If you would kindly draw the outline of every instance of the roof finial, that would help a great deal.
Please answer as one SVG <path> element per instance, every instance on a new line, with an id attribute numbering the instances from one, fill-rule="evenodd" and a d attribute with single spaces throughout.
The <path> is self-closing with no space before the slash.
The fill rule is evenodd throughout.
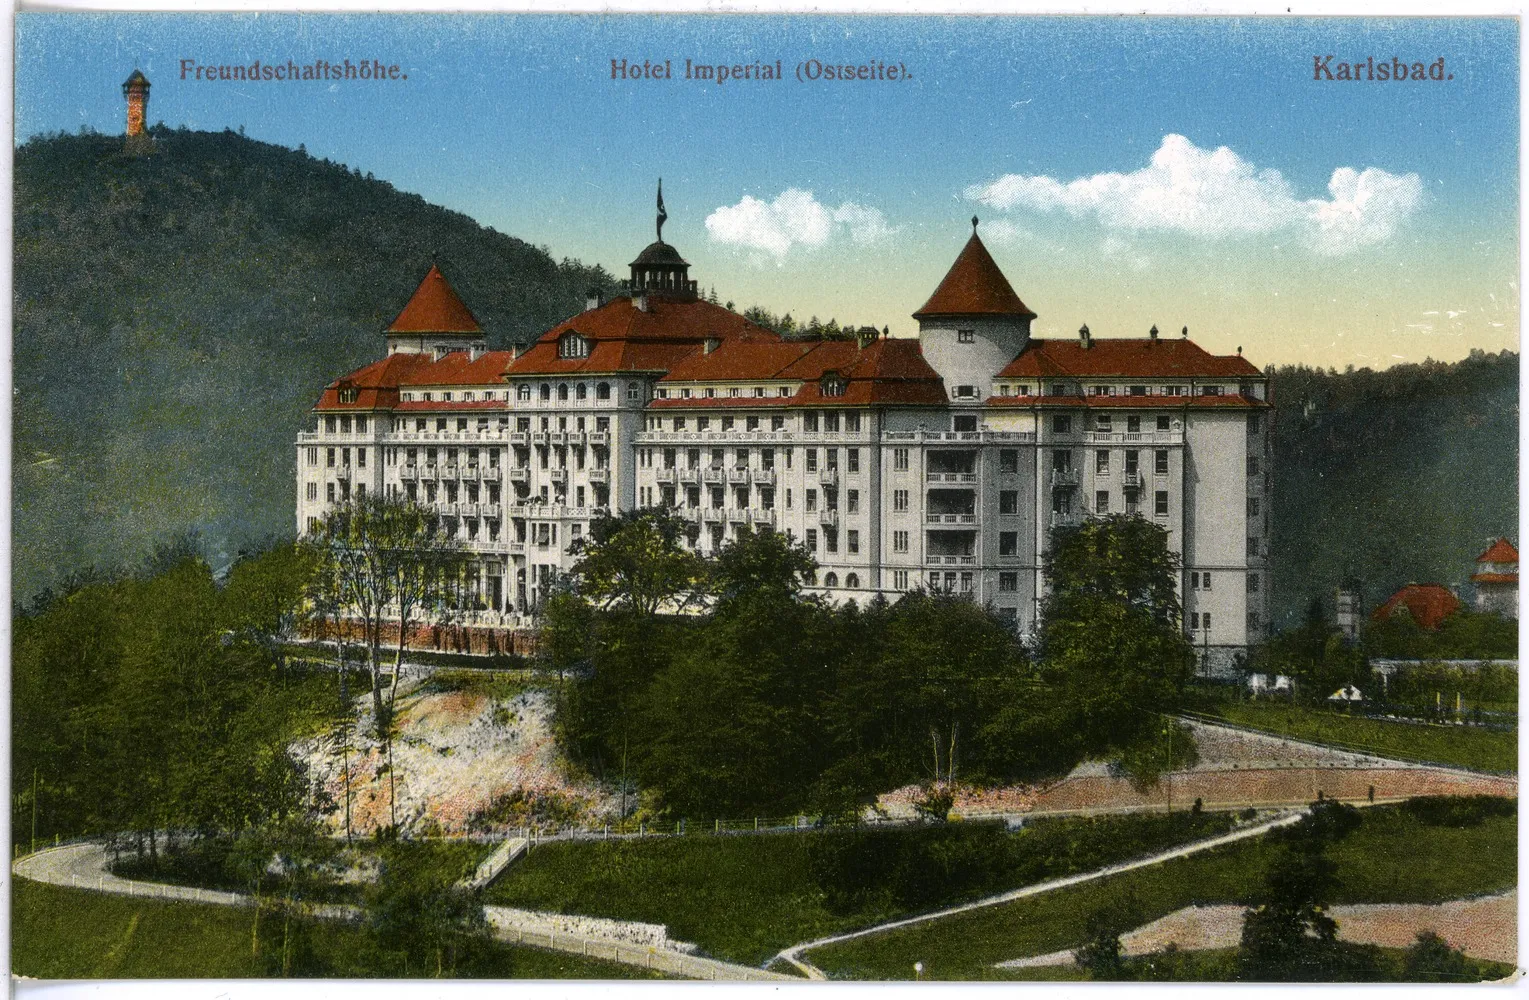
<path id="1" fill-rule="evenodd" d="M 978 217 L 975 215 L 971 218 L 971 222 L 973 229 L 975 235 L 979 221 Z"/>
<path id="2" fill-rule="evenodd" d="M 662 227 L 668 217 L 665 208 L 662 195 L 662 182 L 660 177 L 658 181 L 657 204 L 657 238 L 658 242 L 662 243 Z"/>

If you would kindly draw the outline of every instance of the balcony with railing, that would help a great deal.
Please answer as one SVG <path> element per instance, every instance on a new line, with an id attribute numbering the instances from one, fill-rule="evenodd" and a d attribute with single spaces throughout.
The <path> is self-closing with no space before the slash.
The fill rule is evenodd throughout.
<path id="1" fill-rule="evenodd" d="M 611 437 L 610 431 L 600 430 L 588 432 L 588 441 L 592 446 L 607 447 L 610 445 Z"/>
<path id="2" fill-rule="evenodd" d="M 474 464 L 469 464 L 464 466 L 460 467 L 460 476 L 463 481 L 469 482 L 478 481 L 480 478 L 480 467 Z"/>
<path id="3" fill-rule="evenodd" d="M 969 486 L 977 484 L 978 478 L 976 472 L 952 472 L 930 471 L 926 473 L 926 482 L 933 484 L 965 485 Z"/>
<path id="4" fill-rule="evenodd" d="M 348 481 L 353 479 L 352 466 L 341 464 L 335 470 L 335 474 L 338 479 Z"/>
<path id="5" fill-rule="evenodd" d="M 676 482 L 678 470 L 672 467 L 666 468 L 658 468 L 655 473 L 656 481 L 661 484 L 671 484 Z"/>
<path id="6" fill-rule="evenodd" d="M 840 481 L 839 470 L 835 468 L 824 468 L 818 471 L 819 482 L 825 487 L 834 488 L 838 486 Z"/>
<path id="7" fill-rule="evenodd" d="M 975 528 L 977 524 L 977 518 L 974 512 L 943 513 L 928 511 L 925 518 L 927 525 L 966 526 Z"/>
<path id="8" fill-rule="evenodd" d="M 762 485 L 774 485 L 776 482 L 776 470 L 773 468 L 762 468 L 753 471 L 753 482 Z"/>
<path id="9" fill-rule="evenodd" d="M 707 468 L 703 470 L 703 482 L 710 484 L 724 484 L 726 480 L 726 470 L 720 467 Z"/>
<path id="10" fill-rule="evenodd" d="M 882 442 L 890 444 L 921 443 L 1001 443 L 1008 444 L 1033 442 L 1037 439 L 1034 431 L 995 431 L 991 430 L 969 431 L 937 431 L 917 430 L 913 431 L 889 431 L 882 434 Z"/>
<path id="11" fill-rule="evenodd" d="M 588 478 L 591 483 L 608 483 L 610 476 L 610 472 L 609 468 L 597 467 L 588 470 Z"/>
<path id="12" fill-rule="evenodd" d="M 749 521 L 755 524 L 763 524 L 772 526 L 776 524 L 776 511 L 773 509 L 761 508 L 749 508 Z"/>
<path id="13" fill-rule="evenodd" d="M 1054 511 L 1050 513 L 1049 523 L 1052 528 L 1077 526 L 1083 522 L 1085 515 L 1077 511 Z"/>
<path id="14" fill-rule="evenodd" d="M 678 470 L 678 482 L 686 484 L 698 484 L 701 480 L 701 469 L 692 467 Z"/>
<path id="15" fill-rule="evenodd" d="M 400 479 L 405 480 L 417 480 L 419 476 L 419 471 L 418 466 L 406 464 L 400 467 Z"/>
<path id="16" fill-rule="evenodd" d="M 925 558 L 925 564 L 931 566 L 975 566 L 977 561 L 976 556 L 971 553 L 956 553 L 952 554 L 933 552 L 928 552 Z"/>
<path id="17" fill-rule="evenodd" d="M 517 431 L 508 433 L 507 437 L 511 445 L 524 447 L 529 446 L 531 436 L 530 432 L 522 431 Z"/>
<path id="18" fill-rule="evenodd" d="M 726 509 L 721 507 L 707 507 L 702 509 L 702 516 L 704 521 L 717 523 L 722 522 L 726 519 Z"/>
<path id="19" fill-rule="evenodd" d="M 840 517 L 838 509 L 825 509 L 818 511 L 818 519 L 821 524 L 830 527 L 837 527 L 840 522 Z"/>
<path id="20" fill-rule="evenodd" d="M 1079 485 L 1080 477 L 1078 470 L 1069 468 L 1054 468 L 1051 472 L 1050 481 L 1052 488 L 1071 488 Z"/>
<path id="21" fill-rule="evenodd" d="M 520 483 L 525 483 L 529 482 L 530 476 L 530 468 L 526 466 L 517 466 L 509 469 L 508 476 L 511 482 Z"/>
<path id="22" fill-rule="evenodd" d="M 549 443 L 551 432 L 543 430 L 531 431 L 531 444 L 544 446 Z"/>
<path id="23" fill-rule="evenodd" d="M 1083 436 L 1085 442 L 1090 444 L 1117 445 L 1176 445 L 1184 443 L 1184 430 L 1180 428 L 1175 430 L 1163 431 L 1124 432 L 1104 430 L 1086 431 Z"/>
<path id="24" fill-rule="evenodd" d="M 746 467 L 736 467 L 729 470 L 727 476 L 728 483 L 732 485 L 748 485 L 750 481 L 750 470 Z"/>
<path id="25" fill-rule="evenodd" d="M 1131 488 L 1140 488 L 1143 484 L 1143 477 L 1139 470 L 1129 470 L 1123 473 L 1122 480 L 1123 487 Z"/>

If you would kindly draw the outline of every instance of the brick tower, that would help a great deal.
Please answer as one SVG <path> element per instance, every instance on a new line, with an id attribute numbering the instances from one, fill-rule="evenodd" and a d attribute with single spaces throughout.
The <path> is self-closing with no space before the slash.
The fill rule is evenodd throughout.
<path id="1" fill-rule="evenodd" d="M 136 68 L 121 88 L 127 103 L 126 140 L 129 149 L 143 148 L 150 141 L 146 131 L 147 106 L 151 84 L 144 74 Z"/>

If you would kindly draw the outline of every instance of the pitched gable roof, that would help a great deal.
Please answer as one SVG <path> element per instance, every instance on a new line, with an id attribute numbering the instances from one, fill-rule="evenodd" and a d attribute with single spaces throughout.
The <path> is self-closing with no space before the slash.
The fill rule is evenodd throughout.
<path id="1" fill-rule="evenodd" d="M 1094 338 L 1086 348 L 1076 339 L 1042 339 L 1032 338 L 1022 352 L 999 373 L 999 378 L 1099 377 L 1189 378 L 1258 376 L 1261 372 L 1243 356 L 1214 356 L 1189 339 L 1112 338 Z"/>
<path id="2" fill-rule="evenodd" d="M 1003 316 L 1035 319 L 1036 314 L 1022 302 L 974 230 L 973 234 L 933 294 L 913 316 L 917 319 L 939 316 Z"/>
<path id="3" fill-rule="evenodd" d="M 482 329 L 476 319 L 451 286 L 437 266 L 432 266 L 408 302 L 385 332 L 393 334 L 482 334 Z"/>
<path id="4" fill-rule="evenodd" d="M 698 354 L 678 364 L 661 382 L 749 381 L 787 380 L 801 383 L 795 393 L 785 398 L 734 397 L 703 399 L 655 399 L 649 406 L 672 409 L 696 406 L 740 407 L 817 405 L 824 406 L 901 405 L 944 406 L 948 401 L 941 379 L 924 359 L 916 339 L 877 339 L 862 347 L 854 341 L 790 341 L 725 343 L 710 354 Z M 822 378 L 833 371 L 845 379 L 842 395 L 824 396 Z"/>
<path id="5" fill-rule="evenodd" d="M 1405 608 L 1417 624 L 1425 630 L 1435 630 L 1450 615 L 1461 609 L 1462 603 L 1451 591 L 1439 584 L 1408 584 L 1395 593 L 1373 613 L 1372 620 L 1379 622 L 1385 621 Z"/>

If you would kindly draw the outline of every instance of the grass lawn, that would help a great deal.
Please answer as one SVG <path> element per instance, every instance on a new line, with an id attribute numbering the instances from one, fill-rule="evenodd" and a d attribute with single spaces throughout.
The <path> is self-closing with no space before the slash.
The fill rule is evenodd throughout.
<path id="1" fill-rule="evenodd" d="M 1189 977 L 1186 981 L 1209 982 L 1237 982 L 1237 949 L 1212 949 L 1186 953 L 1185 970 Z M 1063 965 L 1021 969 L 995 970 L 995 978 L 1014 981 L 1087 981 L 1090 977 L 1085 970 L 1074 965 Z M 1468 960 L 1468 964 L 1474 964 L 1479 971 L 1479 979 L 1466 979 L 1458 981 L 1498 981 L 1513 975 L 1515 969 L 1511 965 L 1483 960 Z M 1392 967 L 1395 979 L 1389 981 L 1405 982 L 1404 974 L 1405 950 L 1381 947 L 1382 962 Z"/>
<path id="2" fill-rule="evenodd" d="M 12 883 L 12 972 L 43 979 L 144 978 L 250 978 L 264 975 L 262 965 L 251 954 L 251 914 L 250 910 L 202 904 L 127 898 L 15 879 Z M 658 978 L 641 969 L 562 953 L 494 944 L 488 977 L 527 979 L 597 979 Z M 368 973 L 345 960 L 359 951 L 360 930 L 343 924 L 324 923 L 314 947 L 339 976 L 363 976 Z"/>
<path id="3" fill-rule="evenodd" d="M 1246 903 L 1262 883 L 1264 871 L 1279 848 L 1263 837 L 1063 890 L 814 950 L 806 958 L 836 978 L 912 979 L 914 961 L 924 962 L 926 979 L 1012 979 L 1014 972 L 991 968 L 996 962 L 1075 947 L 1086 939 L 1085 922 L 1096 909 L 1132 907 L 1143 924 L 1191 904 Z M 1517 885 L 1517 817 L 1495 817 L 1463 829 L 1424 825 L 1394 806 L 1364 810 L 1365 822 L 1355 833 L 1327 851 L 1338 864 L 1343 885 L 1338 903 L 1431 903 L 1504 891 Z"/>
<path id="4" fill-rule="evenodd" d="M 1516 773 L 1518 754 L 1517 733 L 1472 727 L 1427 725 L 1345 716 L 1326 709 L 1267 702 L 1227 702 L 1205 711 L 1239 725 L 1313 741 L 1346 744 L 1381 755 L 1391 755 L 1482 770 Z"/>
<path id="5" fill-rule="evenodd" d="M 883 895 L 851 906 L 833 906 L 812 870 L 814 839 L 846 836 L 831 832 L 718 836 L 702 834 L 646 840 L 566 842 L 542 845 L 514 865 L 488 890 L 488 901 L 507 905 L 667 924 L 671 938 L 697 943 L 711 956 L 755 966 L 791 944 L 907 914 Z M 1208 815 L 1192 819 L 1185 813 L 1169 828 L 1161 816 L 1036 821 L 1015 836 L 1021 861 L 966 892 L 939 900 L 937 905 L 999 892 L 1043 879 L 1095 867 L 1225 831 L 1230 817 Z M 1086 850 L 1067 846 L 1085 833 L 1092 839 Z M 885 836 L 905 836 L 905 832 L 887 831 Z"/>

